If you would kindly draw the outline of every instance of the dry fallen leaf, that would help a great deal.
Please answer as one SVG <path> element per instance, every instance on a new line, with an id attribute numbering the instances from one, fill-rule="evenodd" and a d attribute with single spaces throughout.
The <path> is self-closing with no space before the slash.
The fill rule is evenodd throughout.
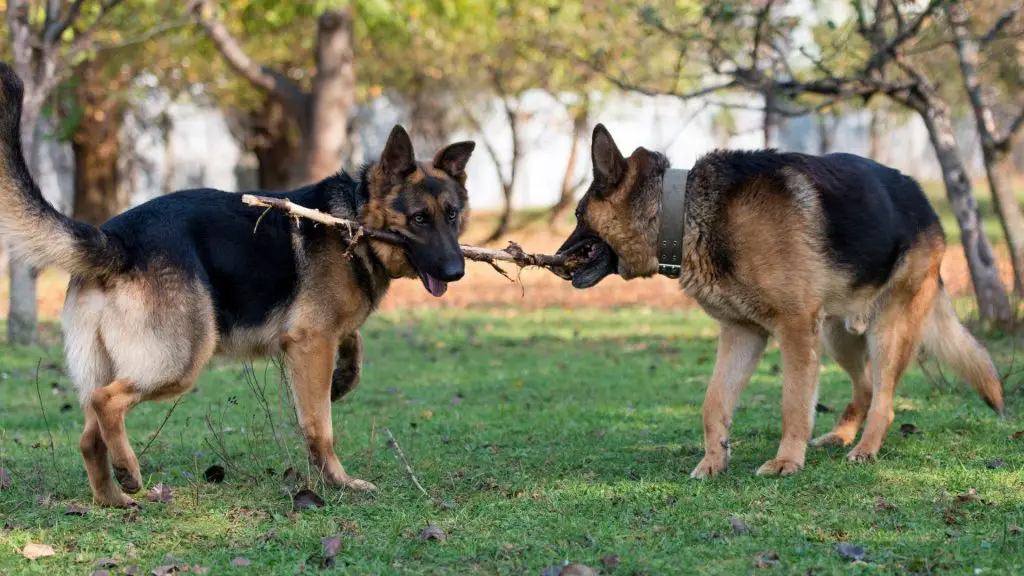
<path id="1" fill-rule="evenodd" d="M 10 475 L 7 469 L 0 467 L 0 490 L 5 490 L 10 488 L 12 483 Z"/>
<path id="2" fill-rule="evenodd" d="M 730 518 L 730 523 L 732 530 L 734 534 L 739 535 L 748 534 L 750 531 L 750 529 L 745 522 L 741 519 L 737 517 Z"/>
<path id="3" fill-rule="evenodd" d="M 836 546 L 836 551 L 845 559 L 849 561 L 861 561 L 866 555 L 866 551 L 862 546 L 846 543 L 841 543 Z"/>
<path id="4" fill-rule="evenodd" d="M 613 554 L 608 554 L 601 558 L 602 565 L 606 572 L 612 572 L 618 567 L 620 563 L 620 559 L 617 555 Z"/>
<path id="5" fill-rule="evenodd" d="M 887 511 L 896 510 L 897 506 L 889 502 L 882 497 L 879 497 L 875 505 L 875 511 Z"/>
<path id="6" fill-rule="evenodd" d="M 84 516 L 88 512 L 87 508 L 72 503 L 68 505 L 64 513 L 65 515 L 74 516 Z"/>
<path id="7" fill-rule="evenodd" d="M 115 559 L 107 557 L 101 557 L 94 562 L 94 566 L 100 568 L 104 568 L 115 567 L 118 565 L 118 561 Z"/>
<path id="8" fill-rule="evenodd" d="M 899 430 L 902 436 L 905 438 L 910 435 L 914 434 L 918 432 L 918 428 L 912 423 L 906 423 L 901 425 Z"/>
<path id="9" fill-rule="evenodd" d="M 173 489 L 165 484 L 159 483 L 151 488 L 146 496 L 146 500 L 153 502 L 157 502 L 168 503 L 172 501 L 173 497 Z"/>
<path id="10" fill-rule="evenodd" d="M 241 568 L 248 567 L 251 563 L 249 560 L 243 557 L 237 557 L 230 562 L 232 566 Z"/>
<path id="11" fill-rule="evenodd" d="M 45 544 L 28 543 L 21 551 L 22 556 L 30 560 L 34 560 L 40 558 L 54 556 L 56 551 L 49 545 Z"/>
<path id="12" fill-rule="evenodd" d="M 195 574 L 207 574 L 210 572 L 210 568 L 205 566 L 197 565 L 193 565 L 191 568 L 191 572 Z"/>
<path id="13" fill-rule="evenodd" d="M 293 498 L 293 506 L 295 511 L 310 510 L 320 508 L 322 508 L 325 504 L 322 498 L 316 493 L 308 489 L 302 489 L 295 494 Z"/>
<path id="14" fill-rule="evenodd" d="M 342 535 L 336 535 L 331 537 L 321 539 L 321 541 L 324 551 L 325 556 L 331 558 L 337 555 L 341 548 L 342 544 Z"/>
<path id="15" fill-rule="evenodd" d="M 1009 439 L 1013 440 L 1024 439 L 1024 430 L 1020 430 L 1015 432 L 1009 436 Z"/>
<path id="16" fill-rule="evenodd" d="M 123 573 L 127 576 L 136 576 L 141 573 L 139 567 L 132 565 L 124 568 Z"/>
<path id="17" fill-rule="evenodd" d="M 1015 526 L 1010 526 L 1008 530 L 1010 534 L 1015 535 L 1019 535 L 1023 533 L 1024 533 L 1024 528 L 1020 527 L 1021 526 L 1013 525 Z"/>
<path id="18" fill-rule="evenodd" d="M 571 563 L 561 568 L 559 572 L 559 576 L 597 576 L 597 570 L 583 564 Z"/>
<path id="19" fill-rule="evenodd" d="M 755 568 L 764 569 L 772 568 L 780 563 L 780 559 L 777 553 L 773 551 L 764 552 L 756 553 L 753 557 L 753 565 Z"/>
<path id="20" fill-rule="evenodd" d="M 968 493 L 958 494 L 956 498 L 958 502 L 967 503 L 977 502 L 982 500 L 978 494 L 975 488 L 969 488 Z"/>
<path id="21" fill-rule="evenodd" d="M 106 570 L 97 570 L 90 573 L 90 576 L 110 576 L 109 572 Z"/>
<path id="22" fill-rule="evenodd" d="M 225 478 L 225 470 L 222 466 L 216 465 L 212 465 L 204 471 L 204 478 L 207 482 L 214 483 L 222 483 Z"/>
<path id="23" fill-rule="evenodd" d="M 152 576 L 166 576 L 174 573 L 178 571 L 177 564 L 170 564 L 156 567 L 151 572 Z"/>
<path id="24" fill-rule="evenodd" d="M 270 540 L 275 536 L 276 532 L 273 528 L 264 533 L 256 539 L 261 543 L 265 543 Z"/>
<path id="25" fill-rule="evenodd" d="M 433 525 L 429 525 L 420 532 L 419 537 L 424 540 L 432 540 L 443 541 L 447 538 L 447 534 L 437 526 Z"/>

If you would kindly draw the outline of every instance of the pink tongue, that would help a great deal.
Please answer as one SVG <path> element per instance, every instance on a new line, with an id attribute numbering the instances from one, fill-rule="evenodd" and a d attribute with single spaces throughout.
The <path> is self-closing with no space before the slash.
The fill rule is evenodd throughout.
<path id="1" fill-rule="evenodd" d="M 427 282 L 427 289 L 434 297 L 440 297 L 444 295 L 447 289 L 447 282 L 436 279 L 429 275 L 425 275 Z"/>

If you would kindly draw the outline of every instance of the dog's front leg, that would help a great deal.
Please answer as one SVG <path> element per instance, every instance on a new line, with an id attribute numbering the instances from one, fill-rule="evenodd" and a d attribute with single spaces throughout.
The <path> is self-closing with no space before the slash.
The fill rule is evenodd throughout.
<path id="1" fill-rule="evenodd" d="M 782 438 L 775 458 L 767 461 L 755 473 L 760 476 L 787 476 L 795 473 L 803 467 L 806 453 L 813 426 L 818 387 L 818 375 L 820 363 L 820 350 L 819 315 L 815 313 L 804 317 L 793 317 L 781 322 L 777 330 L 783 366 L 782 429 Z"/>
<path id="2" fill-rule="evenodd" d="M 358 331 L 342 336 L 337 349 L 337 358 L 331 381 L 331 403 L 339 400 L 357 387 L 361 378 L 362 354 L 362 338 Z"/>
<path id="3" fill-rule="evenodd" d="M 767 335 L 758 327 L 721 322 L 721 326 L 715 367 L 706 393 L 703 410 L 704 416 L 705 455 L 691 474 L 691 478 L 703 478 L 715 475 L 727 468 L 729 457 L 729 430 L 733 413 L 740 395 L 750 378 L 765 348 Z"/>
<path id="4" fill-rule="evenodd" d="M 345 486 L 356 489 L 372 491 L 377 488 L 371 483 L 348 476 L 334 452 L 331 404 L 332 375 L 335 355 L 338 347 L 338 339 L 328 337 L 317 330 L 297 329 L 290 332 L 285 349 L 286 360 L 301 429 L 307 444 L 312 462 L 323 474 L 328 483 Z"/>

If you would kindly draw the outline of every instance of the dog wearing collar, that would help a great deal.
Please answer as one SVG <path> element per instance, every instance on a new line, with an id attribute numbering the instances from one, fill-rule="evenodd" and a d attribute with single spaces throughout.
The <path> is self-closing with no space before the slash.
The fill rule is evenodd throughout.
<path id="1" fill-rule="evenodd" d="M 349 476 L 334 451 L 331 403 L 358 384 L 362 346 L 358 330 L 380 302 L 393 278 L 419 278 L 430 293 L 440 298 L 448 284 L 463 277 L 464 259 L 457 239 L 469 216 L 465 169 L 475 143 L 459 141 L 440 150 L 430 162 L 417 162 L 409 135 L 400 125 L 393 128 L 379 160 L 365 166 L 357 179 L 344 172 L 290 192 L 268 194 L 402 236 L 406 241 L 398 246 L 370 240 L 349 246 L 336 231 L 285 214 L 244 205 L 240 195 L 209 189 L 188 190 L 162 196 L 124 212 L 97 228 L 59 214 L 42 196 L 25 163 L 18 132 L 24 86 L 10 67 L 0 62 L 0 234 L 16 254 L 37 266 L 54 265 L 72 274 L 63 313 L 67 368 L 80 397 L 85 423 L 79 444 L 96 504 L 121 507 L 135 504 L 129 495 L 143 487 L 140 467 L 125 430 L 125 414 L 139 402 L 172 398 L 187 392 L 214 353 L 246 358 L 282 354 L 310 459 L 327 483 L 371 491 L 374 484 Z"/>
<path id="2" fill-rule="evenodd" d="M 946 240 L 937 215 L 915 180 L 873 161 L 850 154 L 810 155 L 764 151 L 714 151 L 700 158 L 689 171 L 673 170 L 664 155 L 640 147 L 624 158 L 605 126 L 598 124 L 592 139 L 593 182 L 576 208 L 577 227 L 557 252 L 582 256 L 586 262 L 571 273 L 557 272 L 579 289 L 590 288 L 612 273 L 630 279 L 662 274 L 679 278 L 682 289 L 720 324 L 717 358 L 702 407 L 706 454 L 690 475 L 700 479 L 725 471 L 729 458 L 729 432 L 734 409 L 771 336 L 777 338 L 782 356 L 782 437 L 776 456 L 759 467 L 757 475 L 790 475 L 802 469 L 815 415 L 821 344 L 849 376 L 854 394 L 833 431 L 810 442 L 815 445 L 851 445 L 863 423 L 864 432 L 847 457 L 852 463 L 875 459 L 894 416 L 893 397 L 896 386 L 920 344 L 970 384 L 995 411 L 1003 412 L 1002 384 L 989 355 L 960 322 L 938 275 Z"/>

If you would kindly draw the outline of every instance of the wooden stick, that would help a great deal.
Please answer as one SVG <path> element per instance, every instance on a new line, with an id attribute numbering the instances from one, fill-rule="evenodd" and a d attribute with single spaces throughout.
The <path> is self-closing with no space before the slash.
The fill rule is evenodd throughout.
<path id="1" fill-rule="evenodd" d="M 297 217 L 308 219 L 324 225 L 344 230 L 350 239 L 357 240 L 363 236 L 376 240 L 392 244 L 404 244 L 405 238 L 398 234 L 366 227 L 354 221 L 338 218 L 320 211 L 302 206 L 283 198 L 277 198 L 247 194 L 242 194 L 242 202 L 246 205 L 271 209 L 278 209 Z M 517 243 L 510 241 L 504 250 L 489 249 L 466 245 L 459 246 L 465 257 L 470 260 L 489 263 L 504 274 L 502 270 L 496 266 L 496 262 L 511 262 L 522 268 L 533 266 L 547 268 L 562 268 L 567 272 L 579 265 L 578 258 L 561 255 L 534 254 L 525 252 Z"/>
<path id="2" fill-rule="evenodd" d="M 430 495 L 423 487 L 420 483 L 397 441 L 387 426 L 385 430 L 389 438 L 389 444 L 395 448 L 398 455 L 404 464 L 406 472 L 412 480 L 417 488 L 429 499 L 431 499 Z"/>

